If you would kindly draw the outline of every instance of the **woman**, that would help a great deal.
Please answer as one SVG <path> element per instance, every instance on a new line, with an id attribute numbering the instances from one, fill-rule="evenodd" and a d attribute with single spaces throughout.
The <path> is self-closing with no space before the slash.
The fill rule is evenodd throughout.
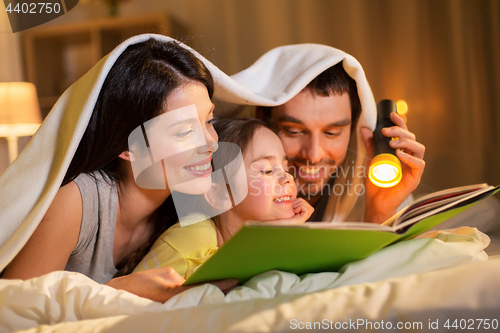
<path id="1" fill-rule="evenodd" d="M 59 270 L 68 270 L 80 272 L 99 282 L 155 300 L 162 301 L 183 290 L 183 279 L 170 268 L 121 276 L 130 272 L 144 255 L 159 234 L 176 222 L 177 218 L 170 195 L 169 180 L 165 179 L 163 186 L 142 188 L 136 184 L 136 179 L 142 175 L 136 173 L 132 163 L 140 159 L 141 154 L 135 147 L 129 136 L 136 128 L 141 128 L 146 132 L 152 128 L 145 124 L 152 119 L 161 115 L 185 115 L 184 108 L 197 112 L 200 130 L 207 144 L 189 149 L 184 147 L 190 153 L 192 165 L 210 159 L 217 142 L 217 135 L 212 127 L 213 105 L 210 99 L 213 93 L 213 80 L 209 71 L 197 57 L 174 41 L 164 43 L 151 39 L 145 42 L 130 45 L 118 58 L 107 74 L 86 130 L 66 174 L 62 185 L 42 220 L 28 242 L 7 267 L 3 278 L 28 279 Z M 195 126 L 174 135 L 184 143 L 196 134 Z M 222 289 L 232 286 L 234 281 L 221 281 L 218 286 Z M 158 162 L 151 165 L 152 170 L 163 164 Z M 154 120 L 151 126 L 163 122 Z M 168 164 L 168 158 L 161 163 Z"/>

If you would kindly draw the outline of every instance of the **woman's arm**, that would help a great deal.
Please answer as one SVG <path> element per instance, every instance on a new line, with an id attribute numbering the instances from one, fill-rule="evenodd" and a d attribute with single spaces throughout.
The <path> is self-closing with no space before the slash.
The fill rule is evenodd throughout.
<path id="1" fill-rule="evenodd" d="M 186 286 L 181 285 L 186 281 L 173 268 L 169 267 L 153 269 L 134 273 L 113 279 L 105 284 L 116 289 L 128 291 L 133 294 L 163 303 L 175 295 L 188 289 L 201 284 Z M 209 282 L 225 292 L 237 285 L 238 279 L 227 279 L 223 280 Z"/>
<path id="2" fill-rule="evenodd" d="M 14 279 L 28 279 L 40 276 L 58 270 L 64 270 L 68 260 L 77 243 L 79 235 L 82 216 L 82 198 L 78 187 L 75 182 L 71 182 L 59 189 L 54 199 L 44 217 L 31 237 L 23 248 L 17 255 L 12 262 L 8 265 L 3 278 Z"/>

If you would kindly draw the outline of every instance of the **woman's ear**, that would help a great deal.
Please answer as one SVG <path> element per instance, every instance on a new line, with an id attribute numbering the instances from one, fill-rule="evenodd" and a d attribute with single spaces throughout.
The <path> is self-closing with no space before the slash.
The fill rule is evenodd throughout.
<path id="1" fill-rule="evenodd" d="M 134 161 L 135 159 L 133 153 L 129 151 L 125 151 L 121 153 L 118 157 L 119 157 L 125 160 L 130 161 Z"/>

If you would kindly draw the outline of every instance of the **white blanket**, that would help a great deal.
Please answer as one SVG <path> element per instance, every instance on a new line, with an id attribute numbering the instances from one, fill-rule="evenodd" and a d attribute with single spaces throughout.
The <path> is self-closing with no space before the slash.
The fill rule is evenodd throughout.
<path id="1" fill-rule="evenodd" d="M 488 237 L 472 228 L 461 228 L 428 235 L 436 238 L 423 238 L 402 242 L 386 248 L 363 260 L 346 265 L 339 273 L 325 273 L 311 274 L 300 277 L 290 273 L 271 271 L 257 276 L 225 295 L 216 287 L 206 284 L 188 290 L 161 304 L 97 283 L 79 273 L 55 272 L 29 281 L 11 280 L 0 280 L 0 333 L 44 325 L 50 325 L 78 321 L 84 321 L 80 324 L 67 324 L 74 328 L 92 328 L 85 323 L 94 321 L 100 325 L 119 322 L 125 318 L 133 317 L 154 316 L 158 322 L 162 316 L 166 320 L 153 325 L 143 324 L 144 331 L 159 331 L 168 322 L 168 332 L 174 327 L 183 332 L 192 331 L 186 327 L 194 327 L 193 323 L 178 321 L 176 317 L 181 309 L 191 312 L 195 311 L 193 307 L 205 308 L 204 320 L 210 321 L 210 312 L 215 317 L 222 316 L 221 309 L 225 310 L 224 319 L 230 316 L 246 317 L 239 314 L 241 307 L 246 308 L 243 313 L 255 315 L 266 309 L 270 311 L 275 306 L 284 306 L 288 302 L 305 297 L 317 298 L 314 293 L 323 292 L 333 289 L 362 283 L 366 286 L 390 278 L 403 277 L 443 269 L 466 265 L 474 261 L 483 261 L 488 259 L 483 250 L 489 243 Z M 214 330 L 209 325 L 211 331 L 218 331 L 215 327 L 220 327 L 222 318 L 213 318 Z M 393 290 L 394 296 L 405 297 L 399 290 Z M 232 303 L 240 309 L 225 306 L 226 303 Z M 290 315 L 299 315 L 296 309 L 290 311 Z M 359 300 L 363 299 L 364 295 L 356 295 Z M 378 313 L 374 318 L 378 318 L 382 314 Z M 455 281 L 448 281 L 451 286 Z M 380 309 L 372 309 L 377 313 Z M 384 293 L 387 289 L 378 291 Z M 427 307 L 427 301 L 422 300 Z M 154 314 L 161 313 L 161 317 Z M 500 304 L 500 298 L 496 304 Z"/>

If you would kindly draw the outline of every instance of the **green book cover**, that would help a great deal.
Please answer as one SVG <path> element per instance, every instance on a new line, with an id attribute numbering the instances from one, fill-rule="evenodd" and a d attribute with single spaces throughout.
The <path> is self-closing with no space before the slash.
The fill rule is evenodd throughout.
<path id="1" fill-rule="evenodd" d="M 416 221 L 402 228 L 377 225 L 369 223 L 357 223 L 363 227 L 350 229 L 355 223 L 337 224 L 311 222 L 298 226 L 260 225 L 256 223 L 247 224 L 241 229 L 187 279 L 185 285 L 228 278 L 237 278 L 241 284 L 256 275 L 271 270 L 279 270 L 299 274 L 332 271 L 337 271 L 347 263 L 363 259 L 382 248 L 397 242 L 415 237 L 473 205 L 482 199 L 495 193 L 499 188 L 490 187 L 483 188 L 481 193 L 462 195 L 462 200 L 457 200 L 440 207 L 440 213 L 436 209 L 421 215 L 426 216 L 419 220 L 417 215 L 412 217 Z M 422 207 L 421 201 L 417 201 L 412 207 Z"/>

